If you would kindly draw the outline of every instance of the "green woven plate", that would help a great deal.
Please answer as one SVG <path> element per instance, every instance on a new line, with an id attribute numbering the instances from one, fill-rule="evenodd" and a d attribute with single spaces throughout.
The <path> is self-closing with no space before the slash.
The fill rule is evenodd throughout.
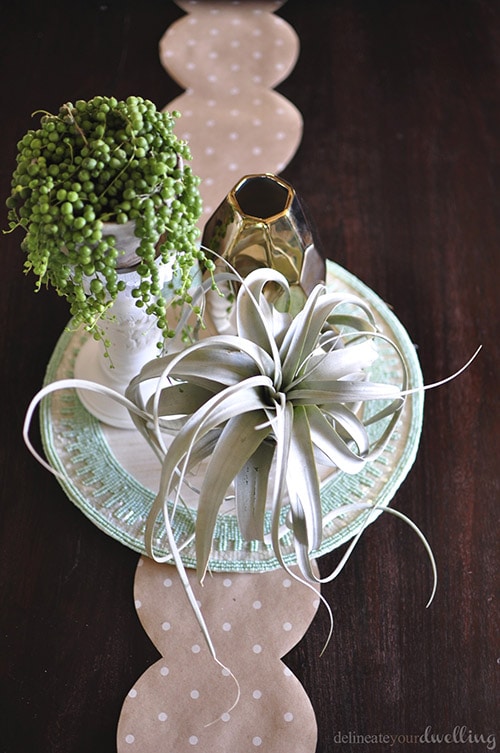
<path id="1" fill-rule="evenodd" d="M 61 483 L 69 498 L 103 531 L 137 552 L 144 553 L 143 539 L 147 515 L 154 497 L 160 466 L 145 440 L 136 432 L 105 427 L 84 409 L 74 389 L 54 393 L 43 401 L 41 411 L 42 437 L 47 458 L 62 474 Z M 355 476 L 335 472 L 322 483 L 322 504 L 325 515 L 341 506 L 362 501 L 387 506 L 411 468 L 417 452 L 423 417 L 423 391 L 407 399 L 398 426 L 382 455 Z M 214 571 L 259 571 L 280 567 L 270 547 L 263 543 L 243 541 L 240 537 L 235 514 L 227 512 L 218 517 L 213 551 L 209 566 Z M 351 274 L 332 262 L 327 262 L 329 289 L 354 293 L 366 300 L 374 312 L 379 326 L 398 346 L 406 359 L 411 387 L 421 387 L 423 382 L 415 349 L 407 333 L 397 318 L 376 294 Z M 79 331 L 64 331 L 47 367 L 46 382 L 72 377 L 74 360 L 88 335 Z M 352 538 L 365 523 L 368 512 L 362 511 L 335 518 L 326 527 L 318 556 L 332 550 Z M 185 566 L 195 567 L 194 544 L 191 540 L 196 516 L 196 509 L 183 509 L 176 513 L 174 529 L 179 543 L 188 541 L 182 552 Z M 381 355 L 370 374 L 372 379 L 399 384 L 401 380 L 401 366 L 389 346 L 382 342 L 379 347 Z M 291 536 L 286 534 L 282 541 L 285 560 L 289 563 L 295 562 Z M 166 553 L 164 541 L 158 529 L 157 549 Z"/>

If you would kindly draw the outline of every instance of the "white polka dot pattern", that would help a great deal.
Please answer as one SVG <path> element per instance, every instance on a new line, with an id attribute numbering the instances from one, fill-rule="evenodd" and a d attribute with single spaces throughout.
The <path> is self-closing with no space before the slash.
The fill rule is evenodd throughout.
<path id="1" fill-rule="evenodd" d="M 125 699 L 118 727 L 117 752 L 158 753 L 161 749 L 183 753 L 194 749 L 204 753 L 230 753 L 257 749 L 262 753 L 313 753 L 316 743 L 316 721 L 309 699 L 296 677 L 280 660 L 303 636 L 318 608 L 317 593 L 277 570 L 265 573 L 212 574 L 202 588 L 197 582 L 194 571 L 187 572 L 196 597 L 199 601 L 219 658 L 237 677 L 241 691 L 240 703 L 230 710 L 237 693 L 233 678 L 212 660 L 173 566 L 158 564 L 144 557 L 136 572 L 135 598 L 142 603 L 138 613 L 145 630 L 163 657 L 140 677 Z"/>
<path id="2" fill-rule="evenodd" d="M 295 154 L 302 136 L 302 117 L 296 107 L 272 88 L 288 76 L 295 64 L 299 53 L 299 43 L 296 33 L 287 22 L 273 13 L 283 2 L 180 2 L 176 3 L 189 13 L 170 26 L 160 41 L 160 60 L 170 76 L 185 89 L 184 93 L 169 103 L 166 110 L 178 109 L 182 115 L 176 129 L 178 136 L 189 141 L 193 157 L 192 168 L 203 179 L 200 188 L 204 204 L 201 224 L 205 222 L 238 180 L 248 173 L 279 173 Z"/>
<path id="3" fill-rule="evenodd" d="M 298 680 L 280 660 L 303 636 L 319 606 L 318 594 L 277 571 L 255 574 L 212 574 L 203 589 L 196 583 L 194 571 L 188 573 L 220 660 L 231 669 L 240 684 L 241 698 L 232 710 L 237 688 L 228 670 L 218 666 L 211 657 L 174 568 L 141 558 L 136 573 L 135 602 L 140 621 L 163 657 L 140 677 L 125 699 L 117 731 L 117 752 L 155 753 L 159 751 L 225 753 L 257 750 L 261 753 L 312 753 L 316 745 L 316 720 L 309 700 Z M 239 178 L 249 173 L 279 173 L 294 155 L 302 137 L 302 118 L 296 107 L 272 89 L 291 73 L 299 52 L 298 38 L 287 22 L 273 14 L 284 2 L 176 0 L 187 14 L 168 29 L 160 41 L 160 59 L 166 70 L 186 91 L 165 107 L 183 113 L 176 130 L 181 138 L 188 140 L 193 155 L 192 168 L 202 179 L 203 225 Z"/>

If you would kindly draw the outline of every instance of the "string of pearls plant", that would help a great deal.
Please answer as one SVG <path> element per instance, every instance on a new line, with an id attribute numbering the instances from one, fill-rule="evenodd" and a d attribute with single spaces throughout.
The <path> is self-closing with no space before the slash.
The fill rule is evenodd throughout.
<path id="1" fill-rule="evenodd" d="M 196 223 L 201 213 L 199 179 L 185 163 L 192 158 L 187 143 L 178 139 L 172 130 L 180 113 L 160 112 L 151 101 L 135 96 L 119 102 L 115 97 L 97 96 L 90 100 L 64 103 L 56 115 L 41 110 L 40 127 L 27 132 L 18 143 L 17 163 L 7 204 L 10 231 L 20 227 L 26 232 L 21 245 L 26 255 L 25 272 L 33 271 L 37 278 L 36 289 L 48 284 L 68 300 L 74 325 L 84 325 L 98 339 L 104 336 L 97 324 L 124 286 L 118 274 L 125 252 L 105 223 L 133 224 L 132 231 L 137 238 L 135 265 L 139 281 L 132 293 L 137 305 L 155 317 L 163 338 L 172 336 L 166 317 L 166 301 L 159 282 L 158 263 L 174 262 L 174 301 L 189 302 L 193 267 L 198 260 L 208 264 L 197 241 L 199 233 Z"/>

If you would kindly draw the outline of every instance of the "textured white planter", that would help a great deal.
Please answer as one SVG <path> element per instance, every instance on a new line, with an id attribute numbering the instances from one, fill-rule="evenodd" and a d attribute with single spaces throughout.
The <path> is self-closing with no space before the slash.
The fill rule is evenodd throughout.
<path id="1" fill-rule="evenodd" d="M 137 262 L 136 249 L 139 241 L 134 234 L 134 222 L 129 222 L 121 225 L 110 223 L 106 224 L 107 234 L 116 236 L 118 247 L 125 252 L 121 260 L 120 278 L 126 285 L 99 324 L 110 344 L 108 348 L 109 358 L 105 356 L 104 342 L 90 338 L 81 349 L 75 361 L 74 376 L 79 379 L 83 379 L 107 386 L 123 394 L 130 381 L 140 370 L 144 364 L 158 355 L 157 343 L 161 335 L 156 323 L 156 317 L 147 315 L 143 309 L 138 308 L 131 293 L 141 279 L 132 266 Z M 120 428 L 133 428 L 128 411 L 110 398 L 88 390 L 78 390 L 79 397 L 89 412 L 105 423 Z M 172 280 L 172 263 L 164 264 L 158 261 L 161 286 Z"/>
<path id="2" fill-rule="evenodd" d="M 75 364 L 74 373 L 75 378 L 88 380 L 111 388 L 123 394 L 131 379 L 139 372 L 143 365 L 158 355 L 157 343 L 162 334 L 156 325 L 156 317 L 147 315 L 143 310 L 137 307 L 131 293 L 139 278 L 137 271 L 121 272 L 121 278 L 126 284 L 126 288 L 120 293 L 100 325 L 110 343 L 108 348 L 109 358 L 105 356 L 104 342 L 89 338 L 78 354 Z M 79 397 L 89 412 L 105 423 L 120 428 L 133 428 L 128 411 L 111 398 L 86 390 L 78 390 Z M 172 264 L 160 264 L 160 283 L 167 283 L 172 277 Z"/>

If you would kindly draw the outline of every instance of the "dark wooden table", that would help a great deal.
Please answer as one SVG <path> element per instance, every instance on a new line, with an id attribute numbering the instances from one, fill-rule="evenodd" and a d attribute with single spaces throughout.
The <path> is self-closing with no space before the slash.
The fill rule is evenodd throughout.
<path id="1" fill-rule="evenodd" d="M 370 285 L 396 312 L 416 344 L 427 383 L 455 371 L 482 343 L 481 356 L 461 378 L 427 395 L 423 432 L 417 462 L 392 503 L 421 526 L 435 551 L 440 581 L 435 603 L 424 609 L 432 580 L 423 548 L 409 529 L 388 515 L 370 527 L 341 577 L 323 589 L 336 615 L 334 637 L 324 657 L 319 657 L 328 621 L 322 609 L 303 640 L 286 659 L 303 683 L 315 708 L 319 730 L 318 753 L 430 750 L 470 752 L 492 750 L 497 742 L 499 657 L 498 622 L 499 361 L 500 199 L 500 4 L 494 0 L 336 0 L 325 2 L 290 0 L 279 11 L 299 33 L 302 47 L 298 65 L 279 89 L 300 108 L 306 121 L 303 142 L 284 174 L 308 202 L 328 255 Z M 127 691 L 158 654 L 138 623 L 131 587 L 138 556 L 101 533 L 70 503 L 54 478 L 37 465 L 24 448 L 20 430 L 26 405 L 41 384 L 48 359 L 68 317 L 67 305 L 50 290 L 33 294 L 33 278 L 24 277 L 19 233 L 2 237 L 3 278 L 1 301 L 2 404 L 0 542 L 1 675 L 0 753 L 113 753 L 118 716 Z M 180 92 L 159 63 L 156 46 L 161 35 L 182 10 L 167 0 L 108 0 L 34 3 L 22 0 L 2 3 L 1 158 L 1 198 L 7 197 L 17 140 L 31 125 L 30 113 L 39 108 L 54 110 L 63 102 L 100 93 L 141 94 L 162 106 Z M 429 728 L 428 735 L 463 734 L 465 743 L 409 742 Z M 337 551 L 323 558 L 325 571 L 339 558 Z M 399 736 L 392 746 L 379 740 L 382 734 Z"/>

